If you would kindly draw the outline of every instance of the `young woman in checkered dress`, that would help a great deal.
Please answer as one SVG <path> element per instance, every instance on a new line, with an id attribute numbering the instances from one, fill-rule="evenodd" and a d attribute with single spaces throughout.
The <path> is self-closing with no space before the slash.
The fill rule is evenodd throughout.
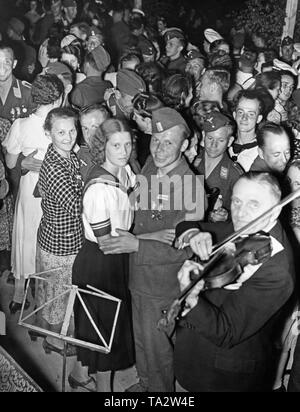
<path id="1" fill-rule="evenodd" d="M 46 134 L 52 141 L 48 149 L 40 171 L 38 187 L 42 200 L 41 204 L 43 213 L 38 232 L 37 243 L 36 268 L 37 272 L 42 272 L 57 269 L 57 271 L 49 273 L 49 282 L 39 281 L 36 296 L 37 306 L 41 307 L 44 303 L 48 303 L 39 313 L 38 321 L 43 323 L 39 326 L 56 333 L 60 333 L 63 322 L 65 318 L 69 293 L 62 295 L 69 290 L 68 285 L 71 285 L 72 273 L 72 266 L 76 256 L 82 245 L 83 236 L 81 214 L 81 210 L 83 181 L 80 172 L 79 161 L 72 150 L 77 137 L 77 114 L 69 108 L 59 108 L 51 111 L 46 118 L 44 127 Z M 46 352 L 55 351 L 62 354 L 63 342 L 53 337 L 48 336 L 44 341 L 43 346 Z M 68 355 L 75 354 L 71 346 Z"/>

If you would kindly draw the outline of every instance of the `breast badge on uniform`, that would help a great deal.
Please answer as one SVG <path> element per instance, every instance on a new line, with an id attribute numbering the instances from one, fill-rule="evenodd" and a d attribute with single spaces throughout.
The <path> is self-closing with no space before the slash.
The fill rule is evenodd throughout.
<path id="1" fill-rule="evenodd" d="M 222 167 L 221 166 L 220 176 L 222 179 L 227 180 L 228 178 L 228 172 L 229 174 L 228 168 Z"/>

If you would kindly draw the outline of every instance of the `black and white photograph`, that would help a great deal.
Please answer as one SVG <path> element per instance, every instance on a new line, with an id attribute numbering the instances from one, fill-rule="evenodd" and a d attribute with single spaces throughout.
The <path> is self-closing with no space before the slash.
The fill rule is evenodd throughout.
<path id="1" fill-rule="evenodd" d="M 200 394 L 208 392 L 259 393 L 300 392 L 300 305 L 299 301 L 300 247 L 300 0 L 0 0 L 0 392 L 101 393 L 98 406 L 134 409 L 145 407 L 201 407 Z"/>

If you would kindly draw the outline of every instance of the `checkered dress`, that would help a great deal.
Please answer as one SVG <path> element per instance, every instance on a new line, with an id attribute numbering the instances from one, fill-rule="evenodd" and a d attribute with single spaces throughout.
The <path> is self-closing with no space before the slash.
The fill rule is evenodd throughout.
<path id="1" fill-rule="evenodd" d="M 41 249 L 54 255 L 61 256 L 66 256 L 76 254 L 82 246 L 83 234 L 81 214 L 82 208 L 82 194 L 83 182 L 80 173 L 80 167 L 79 162 L 75 154 L 71 151 L 71 159 L 64 158 L 56 152 L 52 145 L 50 145 L 47 152 L 40 171 L 38 184 L 39 190 L 42 197 L 42 206 L 43 214 L 39 228 L 38 235 L 38 242 Z"/>

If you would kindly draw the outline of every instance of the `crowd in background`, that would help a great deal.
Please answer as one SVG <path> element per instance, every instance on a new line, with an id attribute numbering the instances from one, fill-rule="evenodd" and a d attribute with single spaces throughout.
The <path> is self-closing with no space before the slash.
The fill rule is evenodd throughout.
<path id="1" fill-rule="evenodd" d="M 14 285 L 14 295 L 9 307 L 12 316 L 19 312 L 25 299 L 24 308 L 43 307 L 36 315 L 36 325 L 54 333 L 60 333 L 66 315 L 66 285 L 74 284 L 84 289 L 88 285 L 121 299 L 122 303 L 111 353 L 106 355 L 82 348 L 68 347 L 68 356 L 77 355 L 77 364 L 68 379 L 72 388 L 83 387 L 91 391 L 110 391 L 111 373 L 136 364 L 139 382 L 128 391 L 139 392 L 173 392 L 176 377 L 184 390 L 284 390 L 282 380 L 288 355 L 296 347 L 290 390 L 300 391 L 298 345 L 290 333 L 297 308 L 297 298 L 293 284 L 300 239 L 300 202 L 294 201 L 280 218 L 293 249 L 295 264 L 290 259 L 280 274 L 287 272 L 272 299 L 259 297 L 263 288 L 258 287 L 254 300 L 265 300 L 266 307 L 256 317 L 261 320 L 254 326 L 246 315 L 239 329 L 227 313 L 212 337 L 206 330 L 215 322 L 221 322 L 215 308 L 223 308 L 220 298 L 211 300 L 216 318 L 207 310 L 202 329 L 191 315 L 186 326 L 188 333 L 201 334 L 211 343 L 209 355 L 197 369 L 183 359 L 189 346 L 192 353 L 198 346 L 179 337 L 174 348 L 174 341 L 158 331 L 156 325 L 162 309 L 168 307 L 184 285 L 181 267 L 193 254 L 190 249 L 173 247 L 182 233 L 174 230 L 184 221 L 202 222 L 238 230 L 234 209 L 239 201 L 236 191 L 249 190 L 241 196 L 250 196 L 253 184 L 268 206 L 268 186 L 276 199 L 300 189 L 300 46 L 289 37 L 283 39 L 279 50 L 267 49 L 265 38 L 258 32 L 248 33 L 244 28 L 228 27 L 219 19 L 212 28 L 199 10 L 180 8 L 175 26 L 164 16 L 149 16 L 126 1 L 26 0 L 17 2 L 14 13 L 0 30 L 0 269 L 12 271 L 7 281 Z M 147 210 L 134 210 L 132 194 L 138 192 L 141 175 L 150 184 L 163 183 L 166 176 L 183 179 L 190 198 L 179 211 L 174 206 L 179 185 L 175 185 L 168 194 L 158 193 Z M 114 320 L 113 304 L 86 297 L 84 301 L 97 325 L 104 323 L 101 333 L 107 339 Z M 94 343 L 99 338 L 80 302 L 75 302 L 72 333 L 79 339 Z M 281 313 L 275 328 L 280 341 L 275 358 L 260 349 L 269 345 L 259 334 Z M 224 351 L 216 380 L 217 361 L 210 381 L 200 375 L 213 359 L 211 347 Z M 47 271 L 51 282 L 36 281 L 31 290 L 32 300 L 25 298 L 26 282 L 30 275 Z M 45 351 L 63 354 L 62 342 L 53 335 L 42 340 Z M 252 197 L 251 209 L 241 224 L 258 215 Z M 261 366 L 267 364 L 272 358 L 273 380 Z M 223 361 L 227 353 L 234 353 L 235 364 Z M 194 244 L 192 250 L 201 257 L 207 255 Z M 38 333 L 30 332 L 33 340 L 44 336 Z M 243 345 L 257 336 L 256 344 Z M 275 276 L 275 264 L 268 269 Z M 290 248 L 283 245 L 276 253 Z"/>

